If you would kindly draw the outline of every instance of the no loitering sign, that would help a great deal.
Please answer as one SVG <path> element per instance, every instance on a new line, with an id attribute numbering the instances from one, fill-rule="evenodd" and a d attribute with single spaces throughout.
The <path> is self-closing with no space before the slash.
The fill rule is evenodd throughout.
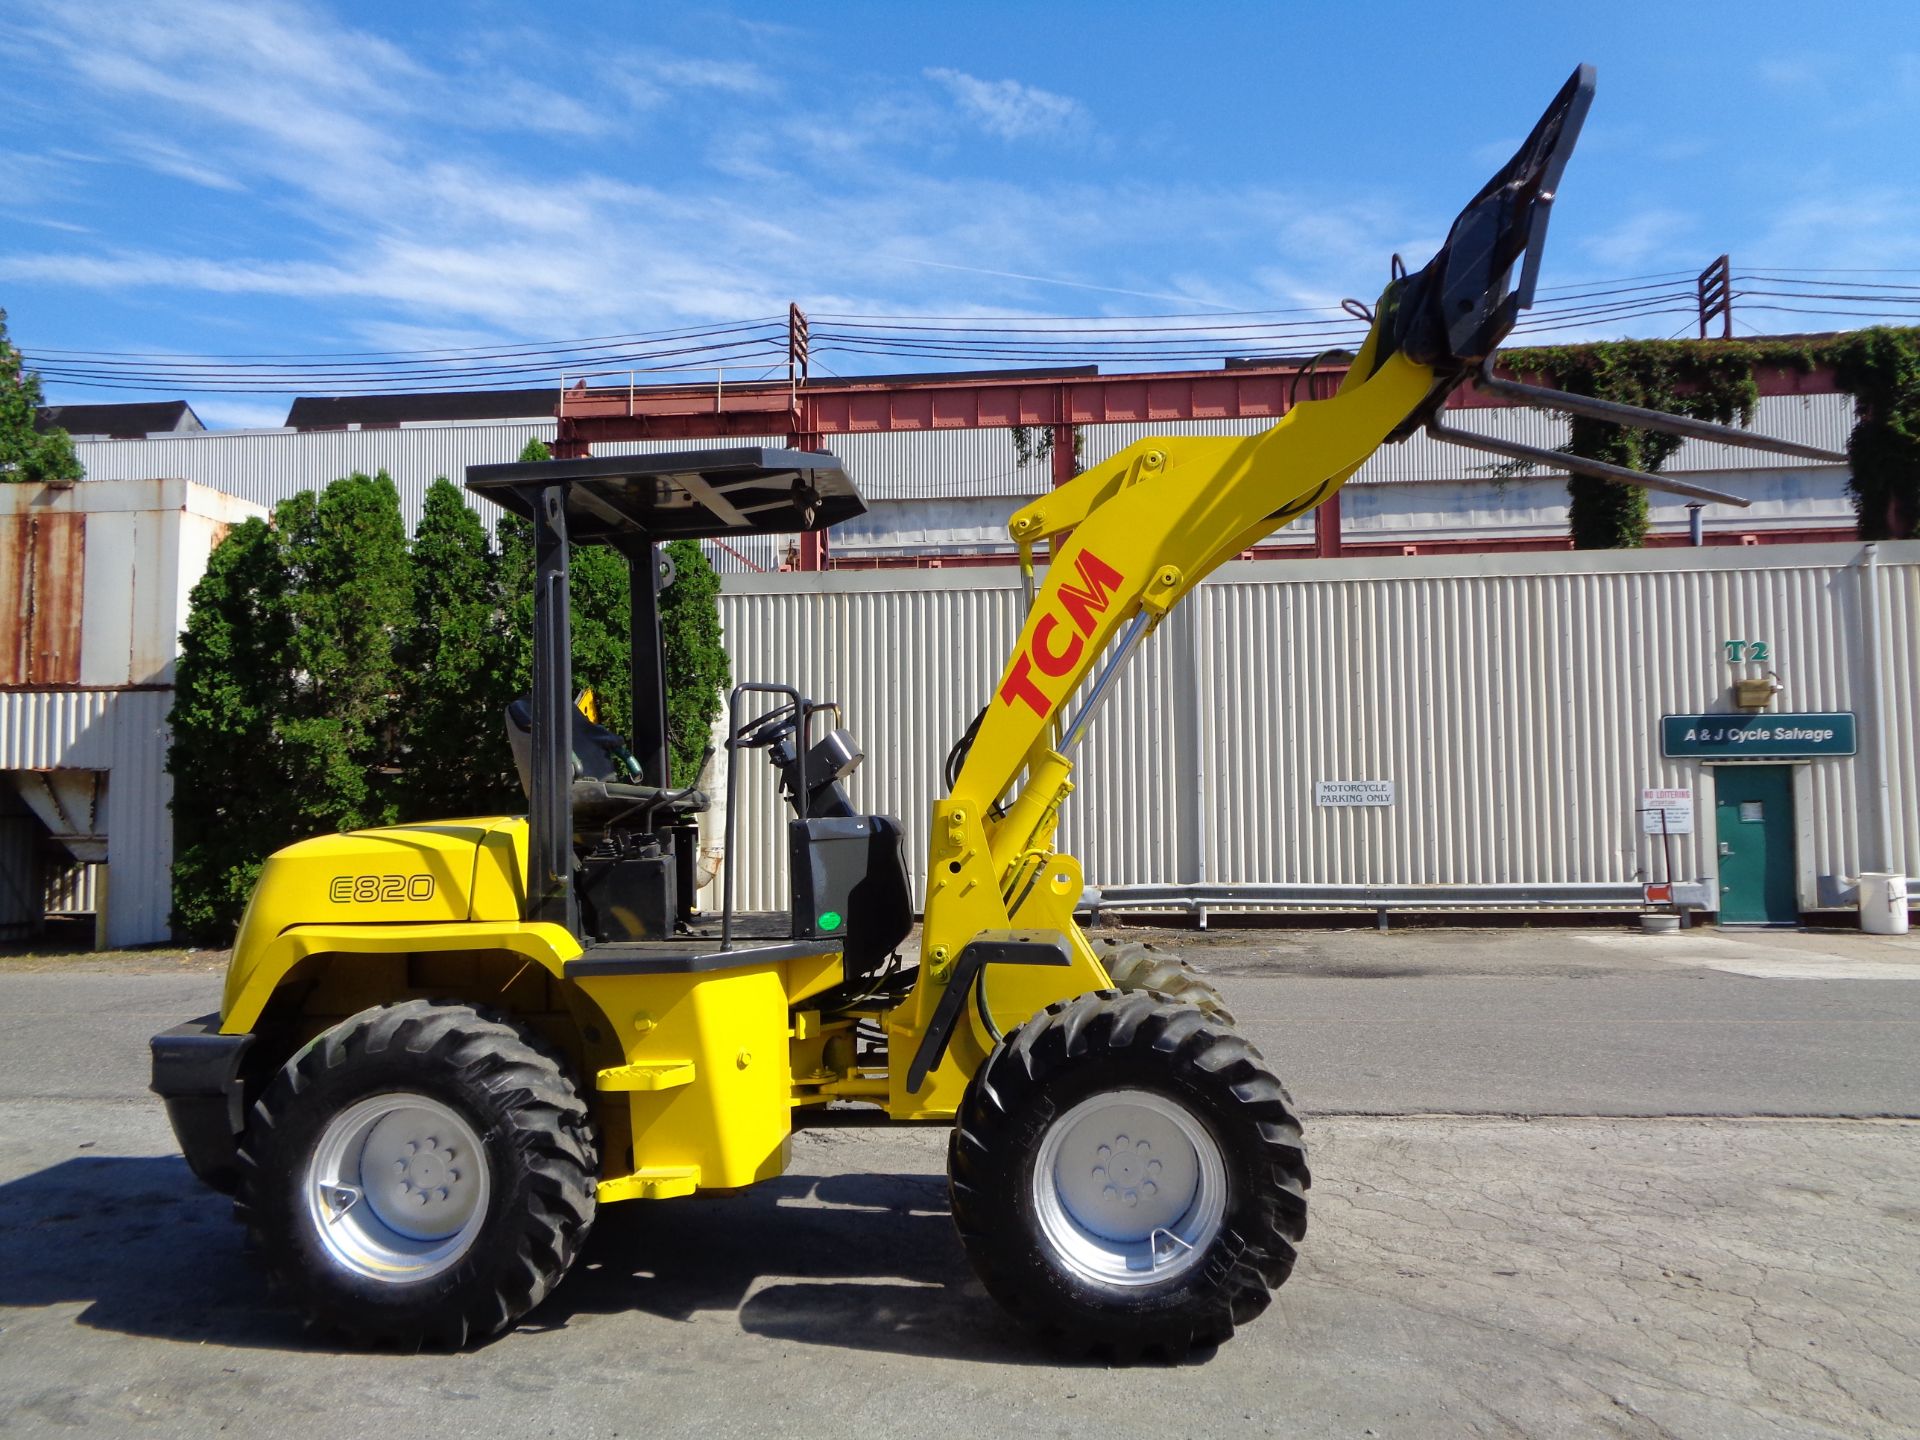
<path id="1" fill-rule="evenodd" d="M 1694 821 L 1693 794 L 1691 788 L 1658 788 L 1642 787 L 1640 811 L 1643 833 L 1654 835 L 1665 834 L 1692 834 Z"/>

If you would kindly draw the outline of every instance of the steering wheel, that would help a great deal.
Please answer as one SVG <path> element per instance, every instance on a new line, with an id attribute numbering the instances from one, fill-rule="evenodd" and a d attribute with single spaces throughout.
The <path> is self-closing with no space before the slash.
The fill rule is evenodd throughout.
<path id="1" fill-rule="evenodd" d="M 737 744 L 746 748 L 760 748 L 770 745 L 796 729 L 796 707 L 792 702 L 788 702 L 747 725 L 738 735 Z"/>

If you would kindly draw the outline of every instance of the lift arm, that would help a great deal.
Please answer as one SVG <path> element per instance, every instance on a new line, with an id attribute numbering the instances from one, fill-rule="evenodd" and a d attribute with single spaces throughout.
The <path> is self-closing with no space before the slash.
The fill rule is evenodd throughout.
<path id="1" fill-rule="evenodd" d="M 1071 967 L 993 965 L 994 1001 L 1022 1018 L 1052 1000 L 1107 984 L 1107 977 L 1071 918 L 1082 889 L 1078 863 L 1052 849 L 1060 804 L 1073 789 L 1067 755 L 1122 661 L 1177 603 L 1219 565 L 1330 497 L 1381 444 L 1416 430 L 1497 346 L 1531 298 L 1548 208 L 1592 93 L 1593 71 L 1581 66 L 1516 155 L 1456 219 L 1445 246 L 1422 271 L 1395 276 L 1378 303 L 1369 335 L 1335 396 L 1296 405 L 1269 430 L 1254 437 L 1168 437 L 1143 440 L 1016 513 L 1009 526 L 1029 578 L 1034 547 L 1045 544 L 1051 559 L 1025 616 L 1018 643 L 974 732 L 953 789 L 934 809 L 920 971 L 915 991 L 888 1024 L 893 1055 L 917 1054 L 963 951 L 979 934 L 1017 929 L 1062 935 L 1073 953 Z M 982 991 L 978 1027 L 956 1027 L 950 1052 L 908 1092 L 896 1062 L 892 1105 L 898 1115 L 945 1113 L 991 1041 L 994 1023 Z M 1104 653 L 1108 666 L 1089 683 Z"/>

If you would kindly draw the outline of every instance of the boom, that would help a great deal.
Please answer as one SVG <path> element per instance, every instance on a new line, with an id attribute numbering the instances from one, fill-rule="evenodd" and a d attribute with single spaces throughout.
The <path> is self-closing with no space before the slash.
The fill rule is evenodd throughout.
<path id="1" fill-rule="evenodd" d="M 948 1114 L 1001 1031 L 1055 1000 L 1105 986 L 1109 980 L 1072 915 L 1083 888 L 1079 862 L 1053 848 L 1060 806 L 1073 789 L 1071 751 L 1121 665 L 1148 633 L 1213 569 L 1334 494 L 1381 444 L 1415 430 L 1504 338 L 1531 297 L 1548 209 L 1592 92 L 1592 70 L 1581 66 L 1518 152 L 1457 218 L 1441 251 L 1415 275 L 1397 274 L 1379 299 L 1370 333 L 1335 396 L 1299 404 L 1261 435 L 1250 437 L 1161 437 L 1145 439 L 1017 512 L 1010 523 L 1032 596 L 1016 647 L 968 741 L 963 763 L 931 823 L 920 971 L 912 996 L 888 1017 L 891 1052 L 921 1055 L 920 1065 L 894 1065 L 890 1107 L 897 1116 Z M 964 951 L 985 936 L 999 937 L 994 955 L 1018 955 L 1023 936 L 1067 944 L 1071 965 L 1000 963 L 981 969 L 961 964 Z M 965 1024 L 946 992 L 952 982 L 976 987 Z M 1051 560 L 1034 594 L 1032 554 L 1044 542 Z"/>

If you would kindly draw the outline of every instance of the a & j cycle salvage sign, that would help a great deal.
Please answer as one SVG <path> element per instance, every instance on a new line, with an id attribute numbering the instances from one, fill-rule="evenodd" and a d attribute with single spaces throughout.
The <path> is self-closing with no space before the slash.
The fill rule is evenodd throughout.
<path id="1" fill-rule="evenodd" d="M 1857 750 L 1855 716 L 1850 712 L 1706 714 L 1662 716 L 1662 754 L 1667 757 L 1746 758 L 1785 758 L 1815 756 L 1852 756 Z"/>

